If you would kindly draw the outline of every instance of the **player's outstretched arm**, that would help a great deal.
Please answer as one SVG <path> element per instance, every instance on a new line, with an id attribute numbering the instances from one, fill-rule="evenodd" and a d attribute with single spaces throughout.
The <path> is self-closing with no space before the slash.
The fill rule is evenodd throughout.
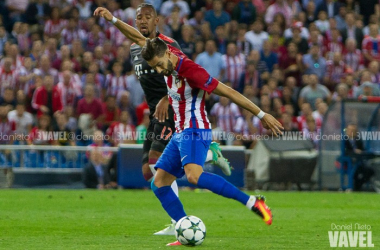
<path id="1" fill-rule="evenodd" d="M 98 7 L 94 12 L 94 16 L 99 16 L 104 18 L 105 20 L 113 22 L 116 28 L 117 28 L 128 38 L 132 41 L 139 45 L 140 47 L 144 46 L 146 42 L 146 38 L 137 30 L 133 27 L 114 17 L 110 11 L 103 7 Z"/>
<path id="2" fill-rule="evenodd" d="M 280 122 L 275 119 L 272 115 L 264 113 L 261 109 L 241 94 L 235 90 L 227 86 L 221 82 L 219 83 L 213 92 L 218 95 L 226 97 L 239 106 L 247 110 L 256 116 L 260 118 L 263 125 L 266 129 L 271 129 L 273 133 L 277 136 L 281 134 L 283 128 Z"/>

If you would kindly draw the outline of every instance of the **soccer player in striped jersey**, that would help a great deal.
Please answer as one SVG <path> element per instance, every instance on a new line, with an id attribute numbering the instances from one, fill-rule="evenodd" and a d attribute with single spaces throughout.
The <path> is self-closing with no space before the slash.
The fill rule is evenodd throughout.
<path id="1" fill-rule="evenodd" d="M 149 65 L 143 58 L 141 54 L 141 47 L 137 44 L 131 44 L 131 56 L 136 74 L 144 91 L 150 111 L 150 123 L 146 134 L 154 134 L 154 136 L 146 139 L 143 146 L 142 171 L 145 181 L 152 181 L 155 171 L 154 166 L 164 150 L 175 130 L 173 109 L 169 105 L 167 96 L 168 92 L 164 77 Z M 147 3 L 143 3 L 137 7 L 136 14 L 136 24 L 137 28 L 142 35 L 147 38 L 153 38 L 158 37 L 166 43 L 179 49 L 178 43 L 173 39 L 163 35 L 156 31 L 156 26 L 159 20 L 156 12 L 153 6 Z M 229 163 L 223 156 L 217 143 L 211 143 L 209 151 L 207 155 L 206 161 L 212 163 L 221 168 L 224 174 L 231 175 L 231 167 Z M 171 225 L 163 230 L 159 231 L 154 235 L 174 235 L 175 220 Z M 172 187 L 175 193 L 178 195 L 178 186 L 174 180 Z"/>
<path id="2" fill-rule="evenodd" d="M 165 43 L 161 38 L 148 39 L 131 26 L 117 19 L 105 8 L 100 7 L 95 10 L 94 15 L 100 16 L 113 23 L 125 36 L 133 41 L 142 48 L 141 54 L 147 63 L 157 72 L 165 76 L 168 92 L 168 100 L 175 113 L 175 133 L 155 166 L 157 172 L 152 183 L 152 188 L 155 194 L 170 217 L 177 221 L 186 216 L 182 203 L 171 187 L 172 183 L 177 179 L 186 175 L 189 182 L 201 188 L 208 189 L 217 194 L 240 202 L 262 218 L 266 224 L 271 225 L 272 221 L 272 214 L 263 196 L 250 196 L 241 191 L 223 178 L 217 175 L 203 171 L 203 167 L 212 138 L 211 127 L 205 108 L 205 95 L 212 93 L 229 98 L 233 102 L 260 118 L 265 128 L 270 129 L 277 135 L 282 133 L 283 125 L 272 116 L 263 112 L 260 108 L 239 93 L 210 76 L 205 69 L 186 57 L 181 51 L 174 47 Z M 170 244 L 179 244 L 177 241 Z"/>

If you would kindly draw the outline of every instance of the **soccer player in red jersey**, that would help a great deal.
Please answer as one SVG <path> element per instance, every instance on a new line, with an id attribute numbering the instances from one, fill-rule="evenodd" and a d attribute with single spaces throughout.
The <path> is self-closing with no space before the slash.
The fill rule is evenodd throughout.
<path id="1" fill-rule="evenodd" d="M 261 196 L 250 196 L 244 193 L 220 176 L 203 171 L 203 166 L 212 139 L 211 128 L 205 108 L 205 95 L 212 92 L 218 95 L 227 97 L 233 102 L 260 118 L 264 127 L 273 131 L 276 135 L 281 134 L 282 125 L 273 116 L 265 113 L 258 107 L 238 92 L 230 88 L 210 76 L 205 69 L 186 57 L 180 50 L 166 43 L 159 38 L 147 39 L 138 31 L 131 26 L 114 17 L 107 9 L 100 7 L 95 10 L 94 15 L 102 17 L 111 22 L 126 36 L 142 48 L 142 56 L 153 69 L 165 76 L 168 92 L 168 101 L 173 108 L 175 115 L 175 126 L 176 132 L 162 154 L 155 167 L 157 171 L 152 185 L 152 189 L 166 211 L 176 222 L 186 215 L 181 202 L 170 187 L 175 180 L 185 175 L 190 183 L 209 190 L 224 197 L 238 201 L 257 214 L 270 226 L 272 222 L 272 213 L 265 203 L 265 199 Z"/>

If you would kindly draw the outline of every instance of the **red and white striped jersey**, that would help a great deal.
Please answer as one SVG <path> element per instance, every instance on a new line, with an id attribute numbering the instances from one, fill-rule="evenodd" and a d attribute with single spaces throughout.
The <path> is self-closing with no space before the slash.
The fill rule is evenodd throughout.
<path id="1" fill-rule="evenodd" d="M 70 80 L 71 83 L 72 81 L 75 85 L 79 85 L 81 88 L 84 87 L 82 82 L 81 79 L 78 74 L 74 73 L 73 72 Z M 58 75 L 58 82 L 63 82 L 63 72 L 59 72 Z"/>
<path id="2" fill-rule="evenodd" d="M 106 133 L 114 143 L 115 145 L 113 146 L 116 146 L 121 143 L 125 141 L 130 141 L 136 139 L 134 138 L 135 132 L 135 128 L 133 125 L 121 123 L 122 122 L 113 122 L 107 130 Z"/>
<path id="3" fill-rule="evenodd" d="M 87 38 L 87 50 L 92 51 L 94 51 L 95 47 L 101 45 L 103 45 L 106 37 L 105 38 L 105 34 L 103 32 L 99 32 L 96 36 L 94 33 L 90 32 L 89 31 Z"/>
<path id="4" fill-rule="evenodd" d="M 6 119 L 0 122 L 0 134 L 2 135 L 0 138 L 0 144 L 5 145 L 3 144 L 7 144 L 10 142 L 11 136 L 15 131 L 16 129 L 16 123 L 15 121 L 11 121 L 7 119 Z"/>
<path id="5" fill-rule="evenodd" d="M 327 60 L 332 60 L 333 58 L 334 53 L 338 53 L 343 54 L 343 50 L 344 48 L 342 43 L 332 42 L 328 42 L 326 45 L 326 53 L 325 55 Z"/>
<path id="6" fill-rule="evenodd" d="M 34 79 L 32 79 L 26 82 L 22 83 L 19 81 L 19 77 L 22 76 L 27 76 L 33 73 L 33 68 L 32 70 L 28 70 L 24 67 L 21 67 L 17 69 L 15 73 L 16 77 L 16 89 L 19 90 L 21 90 L 20 89 L 24 91 L 24 93 L 28 93 L 30 88 L 34 83 Z"/>
<path id="7" fill-rule="evenodd" d="M 106 77 L 104 89 L 105 87 L 107 95 L 118 96 L 119 93 L 124 91 L 127 90 L 128 90 L 127 77 L 126 75 L 122 75 L 118 77 L 112 74 L 108 74 Z"/>
<path id="8" fill-rule="evenodd" d="M 61 32 L 67 25 L 67 21 L 63 19 L 60 19 L 56 21 L 54 21 L 50 19 L 45 22 L 44 31 L 45 35 L 51 37 L 61 33 Z"/>
<path id="9" fill-rule="evenodd" d="M 219 103 L 215 103 L 212 109 L 211 110 L 211 115 L 215 116 L 217 120 L 217 126 L 223 130 L 225 132 L 234 132 L 237 120 L 241 115 L 239 108 L 236 104 L 232 103 L 231 103 L 226 106 L 224 106 Z"/>
<path id="10" fill-rule="evenodd" d="M 4 92 L 5 88 L 10 87 L 14 89 L 16 88 L 17 77 L 16 72 L 17 74 L 16 70 L 13 70 L 6 72 L 2 66 L 0 69 L 0 95 L 2 96 Z"/>
<path id="11" fill-rule="evenodd" d="M 350 68 L 355 72 L 364 68 L 364 59 L 362 53 L 359 49 L 356 49 L 355 52 L 346 52 L 343 57 L 344 62 L 346 65 L 346 66 Z"/>
<path id="12" fill-rule="evenodd" d="M 127 39 L 121 32 L 121 31 L 114 26 L 110 26 L 106 31 L 106 38 L 111 41 L 112 41 L 114 47 L 118 47 L 122 45 L 123 42 Z"/>
<path id="13" fill-rule="evenodd" d="M 338 65 L 335 65 L 333 61 L 332 60 L 328 60 L 326 63 L 326 78 L 327 76 L 329 80 L 337 84 L 340 83 L 341 78 L 345 75 L 345 69 L 346 69 L 345 65 L 343 61 L 340 61 Z"/>
<path id="14" fill-rule="evenodd" d="M 65 28 L 64 30 L 63 28 L 61 35 L 62 45 L 70 45 L 72 44 L 74 40 L 78 40 L 78 39 L 82 41 L 86 39 L 87 35 L 87 33 L 82 29 L 68 30 L 70 29 Z"/>
<path id="15" fill-rule="evenodd" d="M 59 82 L 57 85 L 57 88 L 61 97 L 63 107 L 72 106 L 74 106 L 76 98 L 81 96 L 82 94 L 81 88 L 80 85 L 79 85 L 74 82 L 70 82 L 68 87 L 63 82 Z"/>
<path id="16" fill-rule="evenodd" d="M 222 59 L 224 60 L 226 67 L 225 75 L 225 79 L 231 83 L 233 88 L 236 89 L 238 88 L 240 77 L 245 68 L 245 56 L 241 53 L 235 56 L 222 55 Z"/>
<path id="17" fill-rule="evenodd" d="M 176 130 L 178 133 L 187 128 L 211 129 L 211 125 L 207 117 L 207 113 L 205 109 L 205 96 L 206 92 L 210 94 L 217 86 L 219 81 L 211 77 L 207 71 L 199 65 L 195 63 L 191 60 L 181 51 L 171 45 L 167 45 L 170 51 L 179 58 L 176 66 L 175 67 L 175 72 L 171 76 L 165 77 L 168 89 L 169 101 L 173 108 L 174 112 L 174 117 Z"/>

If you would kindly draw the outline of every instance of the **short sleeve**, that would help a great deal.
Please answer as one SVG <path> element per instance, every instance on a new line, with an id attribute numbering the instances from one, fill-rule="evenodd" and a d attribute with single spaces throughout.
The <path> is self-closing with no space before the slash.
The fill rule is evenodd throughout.
<path id="1" fill-rule="evenodd" d="M 177 67 L 177 71 L 179 75 L 186 79 L 188 83 L 192 88 L 196 88 L 201 89 L 205 91 L 210 94 L 217 86 L 219 82 L 219 81 L 210 76 L 208 72 L 202 67 L 191 60 L 187 58 L 180 58 L 180 60 Z"/>

